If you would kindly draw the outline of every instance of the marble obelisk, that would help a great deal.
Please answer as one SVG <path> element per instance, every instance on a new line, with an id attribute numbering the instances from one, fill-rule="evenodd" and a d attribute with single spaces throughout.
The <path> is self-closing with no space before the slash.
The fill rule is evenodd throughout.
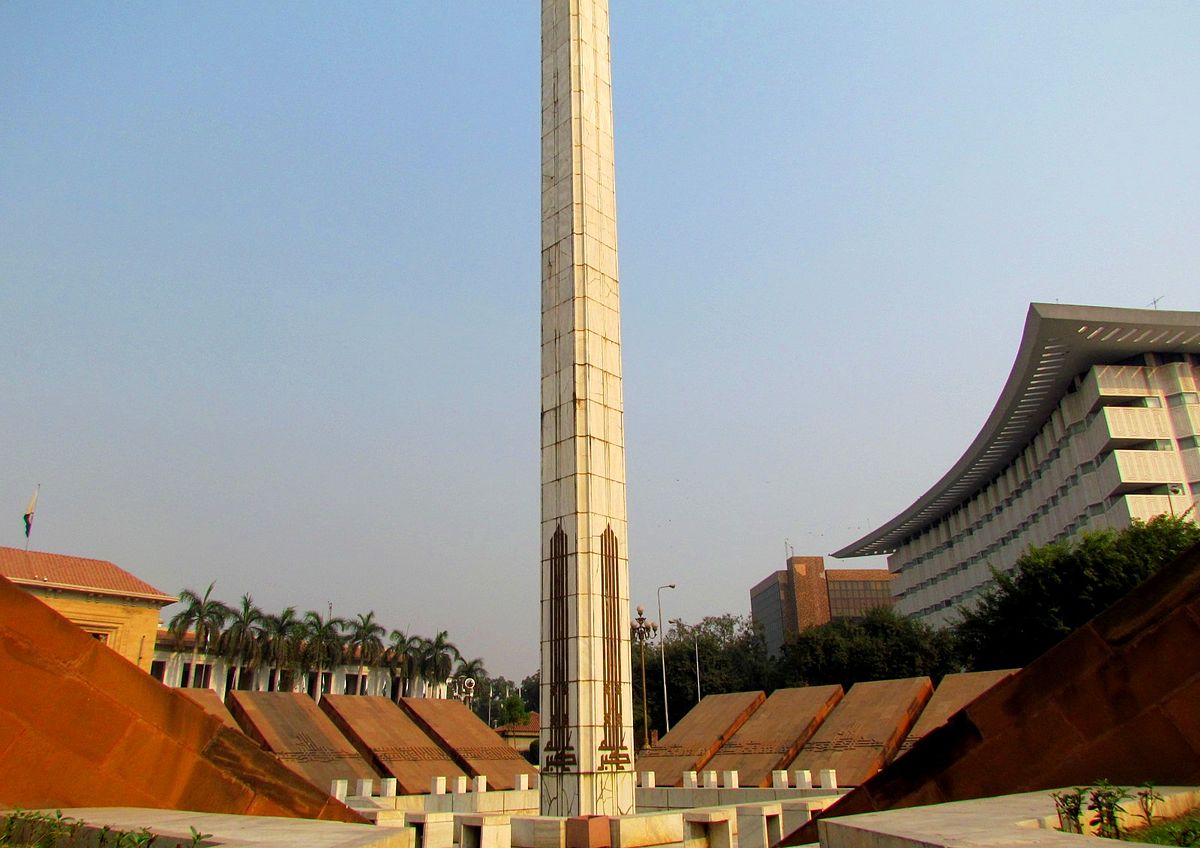
<path id="1" fill-rule="evenodd" d="M 541 522 L 541 811 L 547 815 L 629 814 L 634 811 L 634 786 L 625 474 L 608 9 L 608 0 L 542 0 L 542 240 L 541 439 L 542 499 Z"/>

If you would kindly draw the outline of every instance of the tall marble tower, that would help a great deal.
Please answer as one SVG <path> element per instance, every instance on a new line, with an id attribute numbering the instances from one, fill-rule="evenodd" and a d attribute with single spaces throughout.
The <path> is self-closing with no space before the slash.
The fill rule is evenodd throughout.
<path id="1" fill-rule="evenodd" d="M 542 0 L 542 237 L 541 440 L 542 498 L 541 521 L 541 811 L 548 815 L 626 814 L 634 811 L 634 787 L 625 476 L 608 0 Z"/>

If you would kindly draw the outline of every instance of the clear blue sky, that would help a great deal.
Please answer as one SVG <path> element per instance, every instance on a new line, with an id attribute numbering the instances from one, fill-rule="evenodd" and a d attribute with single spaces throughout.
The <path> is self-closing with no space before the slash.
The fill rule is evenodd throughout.
<path id="1" fill-rule="evenodd" d="M 216 582 L 219 596 L 351 614 L 372 609 L 388 625 L 431 635 L 439 628 L 495 672 L 518 678 L 536 669 L 538 575 L 539 3 L 12 3 L 0 4 L 0 501 L 0 544 L 23 546 L 20 516 L 34 484 L 43 483 L 33 548 L 110 559 L 169 592 Z M 831 552 L 900 511 L 946 471 L 981 427 L 1010 368 L 1030 300 L 1200 310 L 1200 3 L 878 3 L 612 2 L 619 233 L 624 325 L 631 566 L 634 601 L 654 608 L 654 587 L 667 582 L 665 618 L 748 611 L 748 587 L 782 564 L 785 538 L 802 554 Z"/>

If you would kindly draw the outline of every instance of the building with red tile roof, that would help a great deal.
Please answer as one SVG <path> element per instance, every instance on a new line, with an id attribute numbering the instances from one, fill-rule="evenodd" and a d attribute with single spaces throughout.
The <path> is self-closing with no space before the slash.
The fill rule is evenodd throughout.
<path id="1" fill-rule="evenodd" d="M 67 555 L 0 547 L 0 575 L 37 597 L 69 620 L 148 672 L 154 652 L 156 632 L 160 608 L 176 602 L 177 598 L 158 589 L 108 561 Z"/>

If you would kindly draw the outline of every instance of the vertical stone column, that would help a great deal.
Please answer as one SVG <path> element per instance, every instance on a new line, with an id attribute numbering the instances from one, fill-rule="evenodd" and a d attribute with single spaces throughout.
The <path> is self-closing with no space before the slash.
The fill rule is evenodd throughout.
<path id="1" fill-rule="evenodd" d="M 541 543 L 541 811 L 548 815 L 628 814 L 634 811 L 634 786 L 625 477 L 608 11 L 608 0 L 542 0 L 542 219 L 541 460 L 542 478 Z"/>

